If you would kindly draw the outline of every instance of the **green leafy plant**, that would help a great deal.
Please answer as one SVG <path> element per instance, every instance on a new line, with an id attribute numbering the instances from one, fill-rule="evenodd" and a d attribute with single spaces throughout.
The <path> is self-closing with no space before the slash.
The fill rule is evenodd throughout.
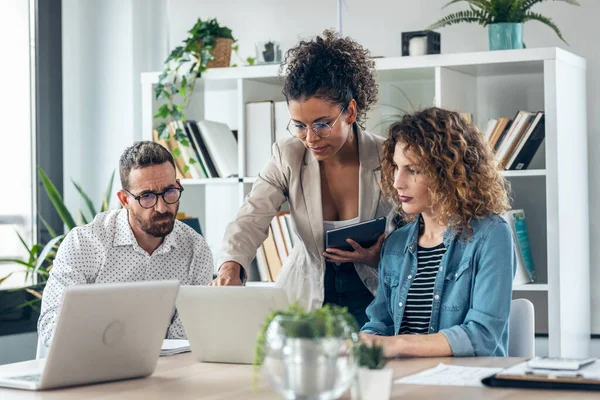
<path id="1" fill-rule="evenodd" d="M 370 345 L 363 342 L 360 342 L 354 346 L 352 350 L 354 355 L 357 362 L 360 367 L 364 367 L 370 369 L 382 369 L 385 365 L 387 361 L 384 357 L 384 351 L 382 346 L 374 344 Z"/>
<path id="2" fill-rule="evenodd" d="M 207 68 L 209 62 L 214 60 L 213 51 L 216 45 L 216 40 L 220 38 L 229 39 L 235 42 L 231 29 L 220 25 L 216 19 L 203 20 L 199 18 L 193 27 L 188 32 L 188 37 L 183 41 L 183 45 L 175 47 L 166 59 L 164 69 L 159 77 L 159 81 L 154 90 L 156 100 L 167 99 L 166 103 L 162 105 L 154 116 L 159 122 L 156 128 L 159 138 L 166 139 L 170 136 L 169 123 L 175 121 L 186 121 L 184 110 L 188 107 L 197 80 Z M 178 125 L 173 135 L 174 139 L 184 146 L 191 146 L 184 131 Z M 186 161 L 183 173 L 187 172 L 189 168 Z M 180 96 L 181 101 L 176 101 L 176 96 Z M 232 48 L 237 52 L 237 45 Z M 175 158 L 181 154 L 173 154 Z M 190 160 L 190 164 L 196 161 Z"/>
<path id="3" fill-rule="evenodd" d="M 25 260 L 20 259 L 0 258 L 0 263 L 15 263 L 25 267 L 25 286 L 10 290 L 15 291 L 24 290 L 32 295 L 33 299 L 8 310 L 0 308 L 0 312 L 13 312 L 25 307 L 30 307 L 39 312 L 42 293 L 48 279 L 58 247 L 66 234 L 57 234 L 47 221 L 41 218 L 42 222 L 52 237 L 50 241 L 44 245 L 36 244 L 29 246 L 20 234 L 16 233 L 27 252 L 27 256 Z M 68 210 L 59 191 L 42 169 L 38 168 L 39 175 L 47 195 L 65 226 L 68 232 L 78 225 L 87 224 L 97 213 L 92 201 L 79 184 L 72 180 L 73 184 L 82 198 L 89 212 L 89 218 L 78 208 L 76 220 Z M 114 180 L 115 172 L 113 172 L 101 203 L 97 212 L 103 212 L 108 210 L 110 206 L 110 201 Z M 0 278 L 0 284 L 12 275 L 12 273 Z"/>
<path id="4" fill-rule="evenodd" d="M 255 347 L 254 364 L 256 374 L 266 355 L 267 339 L 267 331 L 272 323 L 276 318 L 281 317 L 280 323 L 283 330 L 283 334 L 289 338 L 318 339 L 318 338 L 335 337 L 351 338 L 356 335 L 359 329 L 358 323 L 352 314 L 348 312 L 347 308 L 327 304 L 311 313 L 295 303 L 282 310 L 274 311 L 268 315 L 258 334 Z"/>
<path id="5" fill-rule="evenodd" d="M 463 1 L 469 3 L 469 10 L 459 11 L 448 15 L 439 20 L 427 28 L 427 30 L 432 30 L 460 23 L 477 23 L 483 26 L 498 23 L 524 23 L 532 20 L 536 20 L 552 28 L 559 38 L 568 45 L 561 32 L 552 19 L 530 10 L 535 5 L 549 0 L 452 0 L 443 7 L 444 8 L 456 3 Z M 554 1 L 562 1 L 575 6 L 581 6 L 577 0 L 551 0 Z"/>

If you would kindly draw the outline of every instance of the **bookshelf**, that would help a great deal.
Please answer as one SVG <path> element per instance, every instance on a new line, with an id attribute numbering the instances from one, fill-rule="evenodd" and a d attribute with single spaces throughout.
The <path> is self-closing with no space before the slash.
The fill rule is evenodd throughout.
<path id="1" fill-rule="evenodd" d="M 401 109 L 410 110 L 414 107 L 438 106 L 472 114 L 474 122 L 484 129 L 487 119 L 501 117 L 512 118 L 517 110 L 546 111 L 546 139 L 527 170 L 504 172 L 512 187 L 513 207 L 525 209 L 538 282 L 513 287 L 513 298 L 524 297 L 530 299 L 536 307 L 536 332 L 549 334 L 549 356 L 583 357 L 590 354 L 590 279 L 589 256 L 586 87 L 586 60 L 559 48 L 539 48 L 519 50 L 464 53 L 375 59 L 380 89 L 380 102 L 369 114 L 366 128 L 383 136 L 389 119 Z M 245 133 L 245 106 L 247 102 L 267 100 L 283 101 L 281 80 L 277 77 L 278 65 L 209 69 L 198 83 L 186 116 L 194 120 L 209 119 L 225 123 L 238 132 L 238 178 L 182 180 L 186 190 L 181 202 L 181 210 L 199 217 L 207 241 L 216 258 L 219 251 L 226 224 L 233 219 L 256 178 L 245 174 L 246 153 L 254 150 Z M 160 105 L 153 97 L 153 87 L 158 81 L 159 72 L 148 72 L 141 76 L 143 138 L 151 139 L 154 113 Z"/>

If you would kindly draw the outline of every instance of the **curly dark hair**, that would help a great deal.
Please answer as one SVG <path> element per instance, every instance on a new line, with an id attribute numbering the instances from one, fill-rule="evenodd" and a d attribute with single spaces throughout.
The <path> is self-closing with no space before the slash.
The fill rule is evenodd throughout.
<path id="1" fill-rule="evenodd" d="M 501 214 L 511 208 L 508 193 L 511 187 L 496 165 L 493 152 L 476 126 L 466 121 L 459 113 L 438 108 L 432 107 L 407 115 L 390 126 L 387 138 L 383 145 L 382 176 L 381 184 L 384 195 L 399 207 L 396 190 L 393 186 L 395 166 L 393 158 L 397 142 L 406 145 L 405 151 L 411 151 L 415 158 L 414 162 L 426 179 L 434 212 L 440 222 L 459 231 L 471 231 L 471 220 L 482 218 L 494 214 Z M 407 221 L 415 220 L 415 216 L 400 212 Z"/>
<path id="2" fill-rule="evenodd" d="M 351 99 L 355 99 L 357 106 L 357 123 L 364 129 L 365 116 L 371 105 L 377 101 L 378 87 L 375 78 L 375 63 L 370 57 L 370 52 L 355 41 L 349 37 L 341 38 L 332 30 L 325 30 L 322 35 L 308 41 L 302 41 L 295 47 L 287 51 L 285 59 L 280 68 L 280 74 L 285 75 L 283 92 L 287 101 L 294 100 L 300 100 L 316 97 L 329 101 L 342 107 L 347 106 Z"/>

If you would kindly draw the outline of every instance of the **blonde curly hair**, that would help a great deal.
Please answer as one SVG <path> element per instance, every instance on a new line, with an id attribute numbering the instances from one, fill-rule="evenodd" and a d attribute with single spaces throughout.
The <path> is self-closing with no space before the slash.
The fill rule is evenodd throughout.
<path id="1" fill-rule="evenodd" d="M 397 206 L 399 213 L 408 221 L 414 221 L 416 216 L 403 213 L 397 197 L 397 190 L 393 187 L 395 166 L 393 159 L 395 149 L 398 142 L 406 145 L 405 151 L 411 151 L 428 187 L 433 211 L 439 222 L 460 231 L 471 231 L 471 220 L 482 218 L 494 214 L 501 214 L 510 209 L 509 191 L 511 187 L 496 165 L 493 152 L 475 125 L 468 123 L 459 113 L 432 107 L 405 116 L 399 121 L 392 124 L 388 130 L 388 137 L 383 145 L 382 176 L 381 184 L 384 196 Z"/>

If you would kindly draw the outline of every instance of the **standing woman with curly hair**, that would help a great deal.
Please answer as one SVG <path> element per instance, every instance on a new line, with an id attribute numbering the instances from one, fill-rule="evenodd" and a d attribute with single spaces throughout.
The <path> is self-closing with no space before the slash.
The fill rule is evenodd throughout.
<path id="1" fill-rule="evenodd" d="M 370 321 L 361 330 L 363 340 L 383 344 L 387 356 L 506 356 L 508 348 L 508 322 L 512 292 L 512 281 L 516 265 L 516 254 L 511 230 L 500 214 L 509 209 L 508 184 L 496 166 L 492 152 L 480 132 L 457 113 L 437 108 L 430 108 L 404 117 L 389 128 L 389 135 L 384 144 L 382 187 L 385 196 L 395 203 L 405 220 L 411 222 L 389 235 L 383 247 L 379 275 L 379 285 L 375 300 L 366 311 Z"/>
<path id="2" fill-rule="evenodd" d="M 350 252 L 324 248 L 324 231 L 386 215 L 391 211 L 391 204 L 382 199 L 380 188 L 380 165 L 382 138 L 364 131 L 365 115 L 377 98 L 378 88 L 375 79 L 375 67 L 368 51 L 350 38 L 339 38 L 333 31 L 326 31 L 311 41 L 303 41 L 288 51 L 282 67 L 285 71 L 284 93 L 291 118 L 287 128 L 291 136 L 274 144 L 271 157 L 259 175 L 237 217 L 227 228 L 219 261 L 219 275 L 213 285 L 241 285 L 250 263 L 255 257 L 256 251 L 267 236 L 270 222 L 287 199 L 299 240 L 283 266 L 276 285 L 286 289 L 289 297 L 309 309 L 320 307 L 324 303 L 332 303 L 347 307 L 361 324 L 366 322 L 365 309 L 373 299 L 377 288 L 379 255 L 384 235 L 371 248 L 363 248 L 355 242 L 348 241 L 356 251 Z"/>

